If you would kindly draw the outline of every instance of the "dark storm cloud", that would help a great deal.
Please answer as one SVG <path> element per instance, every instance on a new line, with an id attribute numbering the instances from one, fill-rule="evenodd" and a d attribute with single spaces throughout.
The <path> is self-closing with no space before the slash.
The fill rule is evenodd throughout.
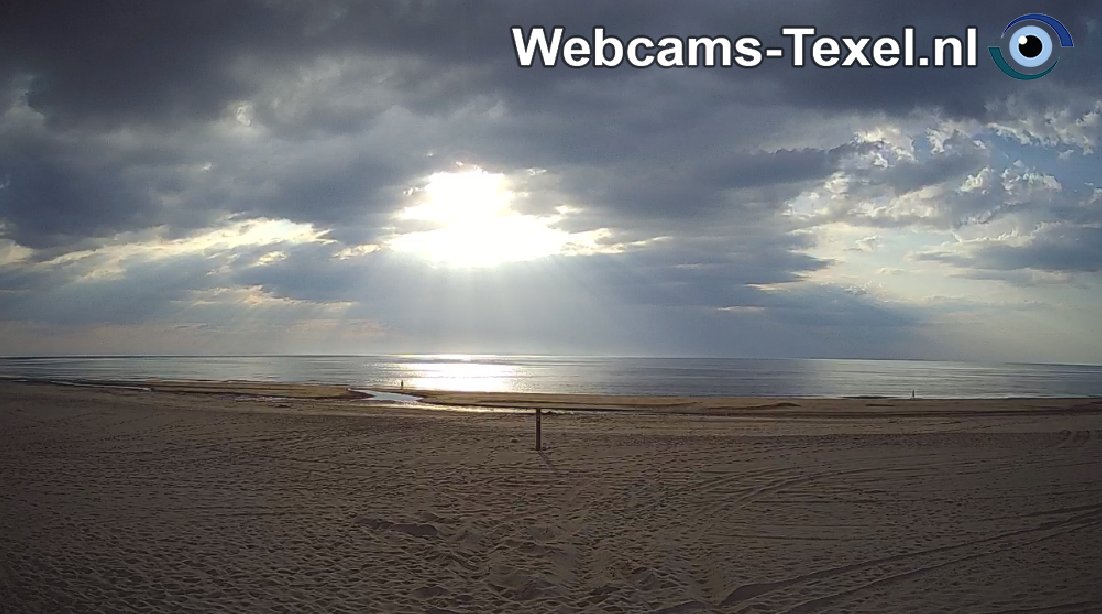
<path id="1" fill-rule="evenodd" d="M 134 121 L 178 123 L 217 117 L 229 101 L 248 98 L 263 86 L 257 76 L 234 71 L 237 63 L 258 71 L 293 71 L 320 57 L 362 55 L 377 60 L 405 62 L 388 80 L 414 110 L 428 111 L 483 92 L 558 112 L 569 111 L 568 99 L 576 99 L 578 107 L 617 99 L 598 92 L 638 81 L 636 71 L 563 71 L 552 80 L 540 71 L 516 71 L 508 29 L 512 25 L 564 25 L 579 32 L 600 24 L 622 35 L 679 32 L 769 36 L 783 25 L 814 23 L 824 32 L 881 34 L 910 23 L 928 34 L 960 33 L 966 25 L 978 25 L 986 42 L 994 40 L 1009 19 L 1037 8 L 1033 2 L 1004 2 L 997 5 L 943 1 L 878 5 L 874 11 L 864 1 L 764 3 L 754 5 L 700 4 L 691 11 L 671 11 L 667 2 L 635 2 L 629 12 L 612 3 L 526 1 L 486 3 L 417 1 L 372 3 L 220 2 L 159 3 L 137 2 L 45 2 L 14 0 L 3 8 L 0 41 L 7 73 L 33 75 L 29 104 L 61 123 L 127 124 Z M 905 112 L 917 107 L 943 107 L 980 118 L 986 114 L 983 94 L 1021 91 L 995 71 L 930 70 L 919 80 L 910 71 L 792 71 L 780 64 L 753 71 L 731 71 L 727 96 L 768 88 L 767 104 L 783 97 L 786 105 Z M 1089 36 L 1087 22 L 1097 16 L 1097 2 L 1047 2 L 1045 9 L 1058 15 L 1082 41 Z M 1045 87 L 1084 86 L 1099 70 L 1092 61 L 1072 55 L 1067 70 L 1057 71 Z M 457 71 L 464 79 L 446 78 Z"/>
<path id="2" fill-rule="evenodd" d="M 192 291 L 208 287 L 209 262 L 198 256 L 160 261 L 136 263 L 129 267 L 125 276 L 109 276 L 78 279 L 55 279 L 48 285 L 9 295 L 0 307 L 0 321 L 21 320 L 53 324 L 104 323 L 131 324 L 145 322 L 156 316 L 168 316 L 173 303 L 187 299 Z"/>
<path id="3" fill-rule="evenodd" d="M 32 0 L 13 0 L 0 9 L 0 46 L 8 74 L 27 74 L 33 78 L 27 102 L 53 122 L 65 125 L 89 123 L 110 126 L 142 122 L 180 123 L 219 115 L 226 100 L 249 94 L 245 83 L 229 73 L 227 62 L 247 51 L 278 53 L 281 37 L 297 38 L 302 26 L 292 4 L 275 11 L 253 2 L 231 3 L 201 1 L 184 3 L 110 2 L 39 2 Z"/>
<path id="4" fill-rule="evenodd" d="M 917 255 L 919 259 L 984 270 L 1007 271 L 1030 269 L 1043 271 L 1076 273 L 1083 272 L 1092 273 L 1102 271 L 1102 227 L 1082 227 L 1058 224 L 1041 226 L 1024 244 L 1017 245 L 1000 242 L 979 245 L 968 253 L 928 252 Z"/>
<path id="5" fill-rule="evenodd" d="M 742 300 L 756 292 L 748 285 L 781 283 L 800 279 L 800 272 L 818 270 L 827 264 L 796 251 L 757 249 L 745 244 L 738 251 L 713 239 L 710 251 L 699 239 L 692 248 L 642 250 L 630 253 L 555 258 L 549 265 L 516 263 L 490 271 L 431 268 L 382 252 L 336 260 L 331 246 L 310 245 L 287 249 L 285 258 L 265 264 L 248 264 L 256 259 L 240 258 L 243 265 L 233 271 L 230 281 L 245 286 L 257 286 L 274 297 L 319 302 L 388 302 L 412 304 L 446 293 L 449 288 L 464 287 L 491 303 L 501 298 L 484 290 L 500 283 L 508 286 L 510 295 L 540 297 L 555 293 L 564 281 L 581 292 L 610 303 L 634 305 L 675 305 L 691 307 L 721 306 Z"/>
<path id="6" fill-rule="evenodd" d="M 590 173 L 584 184 L 593 190 L 592 199 L 597 205 L 592 213 L 621 215 L 642 218 L 671 218 L 699 226 L 702 216 L 711 218 L 719 214 L 737 212 L 739 225 L 747 226 L 776 215 L 778 204 L 794 196 L 814 182 L 820 181 L 838 169 L 848 154 L 872 147 L 868 144 L 847 143 L 831 149 L 812 149 L 764 151 L 719 150 L 695 157 L 671 158 L 659 163 L 646 164 L 633 157 L 621 165 L 610 161 Z M 645 173 L 647 181 L 640 181 L 640 173 Z"/>
<path id="7" fill-rule="evenodd" d="M 310 244 L 288 248 L 283 259 L 267 264 L 249 264 L 256 259 L 243 258 L 239 260 L 247 265 L 236 268 L 232 273 L 229 281 L 246 286 L 258 286 L 267 293 L 276 297 L 317 302 L 340 302 L 364 300 L 389 285 L 376 282 L 371 275 L 376 266 L 376 259 L 359 257 L 340 260 L 335 258 L 332 246 Z"/>
<path id="8" fill-rule="evenodd" d="M 121 150 L 88 138 L 81 147 L 73 147 L 71 142 L 35 131 L 6 130 L 0 127 L 0 167 L 6 178 L 6 185 L 0 192 L 0 213 L 3 217 L 4 232 L 27 247 L 40 248 L 62 245 L 79 245 L 83 238 L 109 235 L 125 230 L 146 228 L 163 223 L 166 217 L 158 205 L 158 195 L 169 194 L 182 190 L 181 177 L 169 169 L 177 156 L 173 152 L 147 147 L 134 151 Z"/>
<path id="9" fill-rule="evenodd" d="M 769 117 L 773 108 L 905 113 L 915 108 L 971 107 L 982 120 L 991 93 L 1013 85 L 994 71 L 930 71 L 917 80 L 910 71 L 793 70 L 779 65 L 748 71 L 706 72 L 518 70 L 507 31 L 511 24 L 561 23 L 578 30 L 598 24 L 627 33 L 694 32 L 765 35 L 788 23 L 816 23 L 826 32 L 880 33 L 887 25 L 916 24 L 931 32 L 954 32 L 970 22 L 993 28 L 989 9 L 946 2 L 868 9 L 866 3 L 790 3 L 783 7 L 706 5 L 691 13 L 672 14 L 664 2 L 635 3 L 631 12 L 585 3 L 512 2 L 474 6 L 456 2 L 326 3 L 238 2 L 234 3 L 14 2 L 6 5 L 0 42 L 9 87 L 28 77 L 26 104 L 62 134 L 69 149 L 29 158 L 9 153 L 0 162 L 11 183 L 6 200 L 7 233 L 24 244 L 42 246 L 72 240 L 74 227 L 94 236 L 164 223 L 210 223 L 211 215 L 194 214 L 191 220 L 172 218 L 164 210 L 165 192 L 179 191 L 187 208 L 316 220 L 327 225 L 350 222 L 366 208 L 392 207 L 394 192 L 428 168 L 423 155 L 430 150 L 509 168 L 583 166 L 570 189 L 623 216 L 681 217 L 696 210 L 726 206 L 725 190 L 766 190 L 739 200 L 766 200 L 769 208 L 793 193 L 778 187 L 830 173 L 833 146 L 820 151 L 752 152 L 774 123 L 743 121 L 747 113 Z M 242 189 L 197 190 L 188 170 L 165 168 L 131 182 L 134 163 L 88 135 L 89 130 L 145 125 L 151 141 L 174 135 L 158 155 L 191 157 L 197 165 L 205 155 L 201 143 L 182 143 L 178 131 L 186 126 L 227 119 L 242 100 L 258 124 L 290 139 L 305 156 L 288 169 L 276 164 L 228 169 Z M 376 130 L 397 120 L 387 113 L 397 108 L 430 124 L 471 105 L 477 109 L 501 108 L 499 113 L 443 122 L 432 136 L 416 129 L 375 140 L 360 152 L 336 151 L 317 135 Z M 1091 12 L 1084 3 L 1066 3 L 1060 15 L 1080 31 Z M 260 163 L 273 154 L 266 146 L 240 153 Z M 92 224 L 86 207 L 71 204 L 93 199 L 101 204 Z M 330 62 L 339 76 L 319 80 Z M 999 8 L 1011 15 L 1019 8 L 1008 4 Z M 18 149 L 31 154 L 40 141 Z M 41 160 L 41 168 L 29 168 L 27 160 Z"/>

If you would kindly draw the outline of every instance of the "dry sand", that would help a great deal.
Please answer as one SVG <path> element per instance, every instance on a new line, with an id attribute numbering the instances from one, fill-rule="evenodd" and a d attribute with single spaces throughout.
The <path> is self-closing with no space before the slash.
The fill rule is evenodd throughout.
<path id="1" fill-rule="evenodd" d="M 531 450 L 531 415 L 436 412 L 354 400 L 342 388 L 159 382 L 152 392 L 0 383 L 0 612 L 653 612 L 1102 612 L 1102 401 L 721 400 L 433 395 L 435 402 L 487 402 L 501 405 L 627 410 L 545 416 L 545 453 Z"/>

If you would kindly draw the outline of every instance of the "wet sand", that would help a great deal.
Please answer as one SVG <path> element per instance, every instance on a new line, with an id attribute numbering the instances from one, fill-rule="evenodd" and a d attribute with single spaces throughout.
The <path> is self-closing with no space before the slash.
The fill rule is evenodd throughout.
<path id="1" fill-rule="evenodd" d="M 0 612 L 200 612 L 217 611 L 358 612 L 1099 612 L 1102 603 L 1102 401 L 1085 399 L 968 401 L 868 399 L 733 399 L 424 393 L 431 403 L 589 411 L 544 416 L 544 452 L 533 451 L 531 414 L 436 412 L 366 399 L 341 387 L 199 382 L 145 382 L 151 391 L 0 382 Z"/>

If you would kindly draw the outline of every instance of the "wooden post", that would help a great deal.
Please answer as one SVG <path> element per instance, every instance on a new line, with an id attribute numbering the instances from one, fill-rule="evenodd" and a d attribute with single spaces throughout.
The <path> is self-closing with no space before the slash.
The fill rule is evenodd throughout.
<path id="1" fill-rule="evenodd" d="M 536 408 L 535 411 L 536 432 L 535 437 L 535 448 L 537 452 L 542 451 L 541 433 L 542 411 L 540 408 Z"/>

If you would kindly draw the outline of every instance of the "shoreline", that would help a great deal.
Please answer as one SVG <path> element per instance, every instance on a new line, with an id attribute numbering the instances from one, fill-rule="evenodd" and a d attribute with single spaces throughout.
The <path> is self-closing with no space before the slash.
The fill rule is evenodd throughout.
<path id="1" fill-rule="evenodd" d="M 739 397 L 523 392 L 487 392 L 430 390 L 384 386 L 352 386 L 344 384 L 242 380 L 174 380 L 170 379 L 114 380 L 35 378 L 0 378 L 0 385 L 7 382 L 73 388 L 198 395 L 286 404 L 310 402 L 345 403 L 348 409 L 365 406 L 392 407 L 427 412 L 439 411 L 528 413 L 538 409 L 550 413 L 576 413 L 677 416 L 818 418 L 859 419 L 915 417 L 1058 415 L 1102 414 L 1102 398 L 1092 397 L 918 398 L 869 396 L 847 397 Z M 418 398 L 416 402 L 391 399 L 391 395 Z M 373 393 L 381 393 L 382 398 L 375 399 Z"/>

